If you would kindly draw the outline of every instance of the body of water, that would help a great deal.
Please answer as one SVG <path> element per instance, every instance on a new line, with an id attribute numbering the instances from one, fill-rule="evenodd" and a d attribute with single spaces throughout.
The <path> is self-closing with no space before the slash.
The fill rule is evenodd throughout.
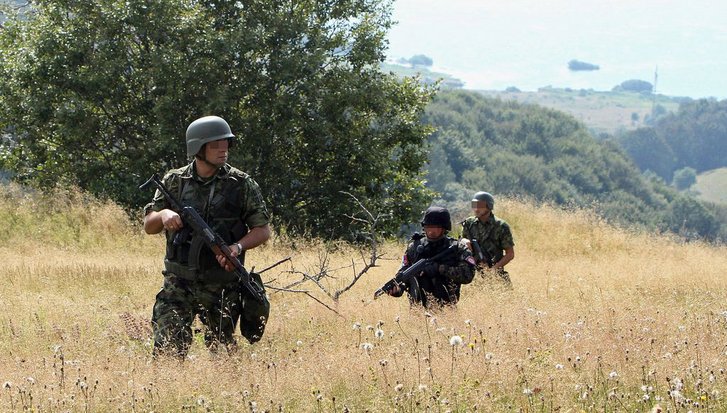
<path id="1" fill-rule="evenodd" d="M 511 85 L 529 91 L 545 86 L 608 90 L 626 80 L 639 79 L 654 83 L 656 73 L 656 92 L 672 96 L 727 98 L 727 3 L 702 0 L 687 2 L 672 0 L 591 1 L 559 0 L 547 1 L 521 0 L 497 1 L 481 0 L 399 0 L 394 3 L 394 19 L 399 22 L 390 32 L 389 57 L 394 58 L 425 54 L 434 60 L 433 70 L 443 71 L 463 80 L 467 89 L 503 89 Z M 573 59 L 598 65 L 601 70 L 573 72 L 568 69 L 568 62 Z"/>

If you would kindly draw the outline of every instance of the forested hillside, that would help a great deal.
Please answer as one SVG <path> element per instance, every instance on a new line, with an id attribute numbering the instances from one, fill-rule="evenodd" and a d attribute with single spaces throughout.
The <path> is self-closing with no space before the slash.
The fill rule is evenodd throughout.
<path id="1" fill-rule="evenodd" d="M 584 125 L 568 114 L 536 106 L 489 98 L 473 92 L 459 91 L 444 91 L 426 109 L 425 121 L 438 129 L 430 138 L 431 148 L 428 176 L 430 187 L 442 194 L 442 201 L 456 207 L 466 206 L 474 191 L 485 190 L 498 195 L 517 195 L 568 206 L 592 207 L 608 220 L 616 223 L 678 233 L 688 237 L 701 236 L 709 239 L 724 238 L 724 232 L 720 233 L 720 224 L 715 215 L 699 202 L 668 187 L 661 181 L 644 177 L 630 159 L 616 144 L 594 139 Z"/>
<path id="2" fill-rule="evenodd" d="M 667 182 L 671 182 L 676 171 L 685 168 L 692 168 L 697 172 L 701 172 L 727 166 L 727 100 L 719 101 L 702 99 L 700 100 L 682 103 L 676 113 L 672 113 L 658 120 L 653 127 L 643 128 L 621 135 L 617 140 L 626 150 L 642 171 L 653 171 Z"/>

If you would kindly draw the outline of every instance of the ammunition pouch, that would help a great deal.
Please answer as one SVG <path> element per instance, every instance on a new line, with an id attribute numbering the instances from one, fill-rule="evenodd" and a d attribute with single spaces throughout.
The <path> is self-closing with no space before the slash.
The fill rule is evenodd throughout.
<path id="1" fill-rule="evenodd" d="M 262 303 L 255 299 L 244 287 L 241 292 L 242 298 L 242 309 L 240 319 L 240 327 L 241 335 L 247 339 L 250 343 L 254 343 L 258 341 L 262 338 L 266 324 L 269 318 L 270 304 L 266 296 Z M 259 274 L 250 272 L 251 278 L 257 282 L 260 286 L 264 285 Z"/>

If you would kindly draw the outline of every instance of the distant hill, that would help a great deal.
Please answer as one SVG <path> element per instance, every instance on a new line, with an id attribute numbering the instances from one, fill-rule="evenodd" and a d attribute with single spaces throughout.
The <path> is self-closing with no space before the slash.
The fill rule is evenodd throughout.
<path id="1" fill-rule="evenodd" d="M 690 189 L 690 191 L 694 192 L 699 199 L 710 202 L 727 205 L 727 167 L 723 167 L 705 172 L 697 176 L 697 181 Z"/>
<path id="2" fill-rule="evenodd" d="M 505 100 L 512 100 L 520 103 L 533 104 L 566 112 L 585 124 L 590 131 L 596 136 L 603 133 L 612 134 L 651 125 L 655 118 L 677 110 L 681 102 L 692 100 L 685 97 L 671 97 L 663 95 L 654 95 L 622 91 L 597 91 L 589 89 L 555 88 L 548 86 L 533 92 L 524 92 L 512 87 L 504 91 L 488 90 L 476 90 L 480 94 Z M 462 81 L 446 73 L 428 71 L 426 67 L 413 67 L 390 63 L 385 63 L 380 66 L 386 72 L 392 72 L 400 76 L 411 76 L 420 75 L 425 83 L 430 84 L 441 78 L 443 89 L 457 89 L 467 87 Z"/>
<path id="3" fill-rule="evenodd" d="M 428 67 L 404 65 L 391 62 L 387 62 L 380 65 L 382 71 L 387 73 L 390 72 L 402 77 L 409 77 L 420 76 L 422 80 L 426 84 L 433 84 L 438 81 L 441 81 L 441 87 L 444 89 L 459 89 L 464 86 L 464 82 L 446 73 L 431 71 Z"/>
<path id="4" fill-rule="evenodd" d="M 482 90 L 478 92 L 486 96 L 498 98 L 504 100 L 513 100 L 521 103 L 534 104 L 563 111 L 570 114 L 582 122 L 596 135 L 603 133 L 613 134 L 621 131 L 630 130 L 649 125 L 653 119 L 655 110 L 657 116 L 676 111 L 680 102 L 690 98 L 669 97 L 662 95 L 653 96 L 630 92 L 597 91 L 582 89 L 578 90 L 544 87 L 535 92 L 503 91 Z"/>
<path id="5" fill-rule="evenodd" d="M 567 113 L 533 104 L 521 104 L 513 99 L 492 98 L 473 91 L 442 91 L 427 107 L 423 120 L 437 129 L 430 139 L 431 150 L 427 173 L 427 185 L 442 196 L 437 202 L 449 206 L 465 205 L 475 191 L 486 190 L 498 195 L 520 196 L 570 207 L 592 208 L 610 222 L 678 233 L 690 237 L 727 240 L 727 232 L 720 232 L 721 225 L 714 213 L 698 201 L 667 186 L 662 180 L 643 175 L 626 153 L 611 140 L 594 138 L 582 123 Z"/>

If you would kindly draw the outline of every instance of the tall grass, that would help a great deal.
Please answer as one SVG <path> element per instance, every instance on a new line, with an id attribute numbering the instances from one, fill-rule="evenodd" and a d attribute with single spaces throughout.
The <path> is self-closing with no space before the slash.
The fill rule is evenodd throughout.
<path id="1" fill-rule="evenodd" d="M 384 247 L 385 258 L 335 304 L 310 282 L 296 288 L 308 290 L 336 312 L 300 293 L 268 291 L 273 308 L 264 339 L 255 345 L 242 344 L 235 354 L 210 354 L 198 338 L 185 362 L 151 358 L 148 323 L 155 295 L 161 285 L 162 237 L 144 236 L 117 206 L 88 199 L 75 191 L 51 200 L 67 208 L 55 209 L 13 189 L 4 198 L 0 225 L 16 227 L 16 234 L 0 246 L 0 372 L 0 411 L 475 411 L 650 411 L 656 404 L 669 411 L 725 411 L 727 348 L 726 249 L 699 243 L 686 244 L 658 236 L 614 229 L 585 211 L 565 211 L 513 200 L 498 202 L 497 213 L 511 223 L 516 237 L 516 258 L 509 267 L 515 290 L 504 291 L 480 278 L 465 287 L 458 308 L 434 313 L 410 308 L 406 299 L 386 297 L 372 301 L 373 291 L 395 274 L 404 245 L 390 240 Z M 324 279 L 323 286 L 334 290 L 350 282 L 359 251 L 345 245 L 322 255 L 323 244 L 296 240 L 296 248 L 279 238 L 249 253 L 248 265 L 261 269 L 290 254 L 293 260 L 263 274 L 268 284 L 279 287 L 300 279 L 300 272 L 315 272 L 327 258 L 332 277 Z M 63 242 L 43 242 L 57 225 Z M 30 234 L 37 234 L 38 241 L 25 243 Z"/>

